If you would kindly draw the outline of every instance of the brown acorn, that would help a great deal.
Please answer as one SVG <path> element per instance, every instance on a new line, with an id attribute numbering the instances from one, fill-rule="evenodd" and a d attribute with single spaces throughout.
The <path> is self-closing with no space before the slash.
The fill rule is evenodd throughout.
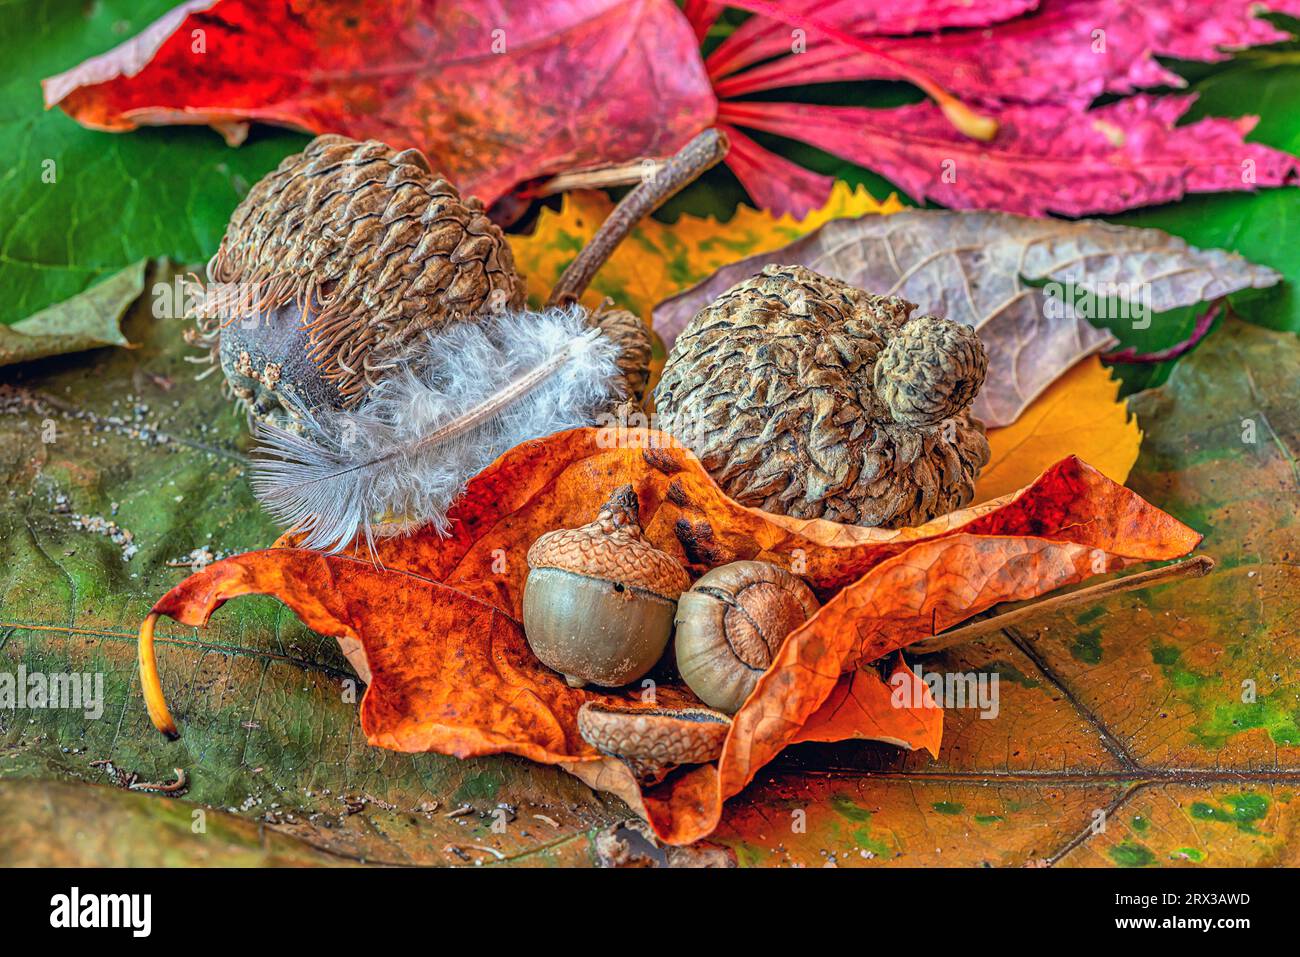
<path id="1" fill-rule="evenodd" d="M 562 674 L 573 688 L 590 683 L 612 688 L 640 679 L 651 670 L 663 654 L 672 631 L 677 598 L 690 582 L 685 570 L 670 556 L 645 540 L 639 524 L 637 496 L 629 484 L 615 490 L 592 523 L 575 529 L 563 529 L 543 534 L 529 549 L 523 608 L 525 634 L 530 647 L 543 663 Z"/>
<path id="2" fill-rule="evenodd" d="M 192 313 L 198 325 L 188 338 L 206 348 L 223 369 L 230 391 L 254 419 L 295 432 L 303 415 L 356 406 L 425 335 L 456 321 L 503 309 L 518 310 L 525 305 L 525 282 L 517 272 L 508 241 L 475 197 L 463 197 L 416 149 L 398 151 L 382 143 L 321 135 L 257 183 L 234 212 Z M 626 196 L 560 280 L 550 298 L 550 305 L 575 304 L 593 275 L 632 226 L 725 154 L 725 137 L 710 129 L 696 138 L 652 178 Z M 638 405 L 644 397 L 651 346 L 649 331 L 637 317 L 605 305 L 589 319 L 621 347 L 619 392 Z"/>
<path id="3" fill-rule="evenodd" d="M 678 669 L 684 681 L 706 705 L 731 715 L 738 711 L 773 661 L 785 638 L 819 610 L 819 602 L 805 583 L 781 567 L 762 561 L 738 561 L 709 570 L 679 599 L 674 647 Z"/>

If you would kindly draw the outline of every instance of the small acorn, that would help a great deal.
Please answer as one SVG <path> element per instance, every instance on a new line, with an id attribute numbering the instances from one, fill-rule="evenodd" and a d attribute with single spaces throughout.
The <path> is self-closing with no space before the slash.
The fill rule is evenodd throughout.
<path id="1" fill-rule="evenodd" d="M 704 575 L 680 598 L 676 619 L 675 653 L 679 672 L 692 691 L 708 706 L 731 715 L 738 711 L 753 690 L 762 674 L 769 668 L 786 637 L 818 611 L 819 602 L 805 583 L 777 565 L 759 561 L 739 561 L 712 569 Z"/>
<path id="2" fill-rule="evenodd" d="M 639 522 L 639 502 L 631 484 L 615 489 L 593 523 L 574 529 L 562 529 L 544 534 L 534 542 L 526 556 L 530 570 L 525 584 L 523 611 L 525 634 L 531 649 L 543 663 L 561 673 L 571 687 L 581 687 L 588 683 L 614 688 L 644 677 L 660 659 L 671 635 L 677 599 L 690 583 L 686 572 L 674 559 L 645 540 Z"/>

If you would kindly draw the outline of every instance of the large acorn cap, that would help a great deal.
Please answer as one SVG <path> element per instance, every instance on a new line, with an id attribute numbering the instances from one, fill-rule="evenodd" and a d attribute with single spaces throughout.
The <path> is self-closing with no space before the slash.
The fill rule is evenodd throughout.
<path id="1" fill-rule="evenodd" d="M 914 313 L 916 305 L 897 297 L 875 295 L 798 265 L 772 266 L 733 287 L 700 310 L 674 342 L 653 397 L 665 429 L 687 443 L 725 493 L 741 504 L 791 516 L 891 528 L 918 524 L 971 502 L 979 469 L 988 462 L 989 448 L 981 425 L 969 416 L 969 405 L 983 382 L 988 360 L 976 333 L 948 320 Z"/>
<path id="2" fill-rule="evenodd" d="M 358 142 L 336 134 L 315 138 L 302 153 L 291 155 L 251 189 L 232 215 L 221 244 L 208 269 L 209 284 L 195 312 L 208 338 L 232 338 L 221 346 L 224 365 L 234 365 L 242 352 L 256 352 L 258 323 L 249 331 L 242 320 L 293 304 L 290 329 L 301 324 L 307 330 L 306 350 L 321 376 L 336 389 L 344 406 L 354 405 L 419 334 L 437 329 L 456 318 L 470 317 L 486 309 L 523 307 L 525 290 L 506 239 L 476 198 L 464 198 L 415 148 L 399 151 L 377 141 Z M 253 349 L 241 349 L 233 340 L 243 337 Z M 251 384 L 235 381 L 236 390 Z"/>
<path id="3" fill-rule="evenodd" d="M 588 577 L 611 581 L 628 588 L 635 588 L 674 602 L 690 584 L 689 577 L 676 560 L 644 539 L 639 522 L 638 500 L 631 485 L 624 485 L 614 491 L 594 521 L 582 527 L 552 531 L 539 537 L 529 549 L 527 559 L 530 569 L 554 568 Z"/>

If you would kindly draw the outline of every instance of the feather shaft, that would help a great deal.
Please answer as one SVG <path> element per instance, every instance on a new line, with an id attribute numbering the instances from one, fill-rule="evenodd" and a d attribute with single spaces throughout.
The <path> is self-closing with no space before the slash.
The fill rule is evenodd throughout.
<path id="1" fill-rule="evenodd" d="M 255 460 L 251 483 L 259 499 L 280 522 L 298 532 L 303 547 L 341 550 L 362 535 L 374 554 L 373 535 L 429 523 L 444 534 L 448 527 L 447 511 L 472 477 L 515 444 L 588 424 L 616 398 L 617 346 L 588 324 L 585 312 L 577 306 L 538 313 L 507 313 L 454 324 L 426 337 L 352 409 L 301 410 L 302 435 L 263 426 L 256 430 L 264 455 Z"/>
<path id="2" fill-rule="evenodd" d="M 564 347 L 550 359 L 515 380 L 486 400 L 415 443 L 416 449 L 434 446 L 480 426 L 487 420 L 532 392 L 539 384 L 562 369 L 581 345 L 593 342 L 599 337 L 599 330 L 591 329 Z"/>

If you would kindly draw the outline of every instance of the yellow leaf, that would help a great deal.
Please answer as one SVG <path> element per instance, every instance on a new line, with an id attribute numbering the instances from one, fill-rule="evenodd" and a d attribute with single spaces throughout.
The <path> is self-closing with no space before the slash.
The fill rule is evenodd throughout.
<path id="1" fill-rule="evenodd" d="M 659 302 L 704 279 L 723 266 L 756 253 L 786 245 L 832 219 L 875 213 L 888 214 L 904 208 L 895 195 L 879 203 L 861 186 L 855 189 L 838 181 L 827 204 L 799 221 L 788 215 L 780 217 L 742 205 L 728 222 L 686 214 L 670 225 L 649 218 L 638 225 L 598 273 L 582 302 L 596 308 L 606 296 L 649 322 L 652 309 Z M 532 234 L 509 236 L 518 269 L 526 275 L 530 301 L 535 307 L 545 300 L 562 272 L 614 207 L 605 192 L 576 191 L 566 194 L 560 212 L 544 209 Z"/>
<path id="2" fill-rule="evenodd" d="M 1032 482 L 1047 464 L 1074 454 L 1117 483 L 1124 483 L 1138 456 L 1142 433 L 1135 418 L 1130 416 L 1125 403 L 1117 398 L 1119 385 L 1095 355 L 1078 362 L 1038 397 L 1012 426 L 988 431 L 991 459 L 977 483 L 974 501 L 979 503 L 1022 488 Z"/>

